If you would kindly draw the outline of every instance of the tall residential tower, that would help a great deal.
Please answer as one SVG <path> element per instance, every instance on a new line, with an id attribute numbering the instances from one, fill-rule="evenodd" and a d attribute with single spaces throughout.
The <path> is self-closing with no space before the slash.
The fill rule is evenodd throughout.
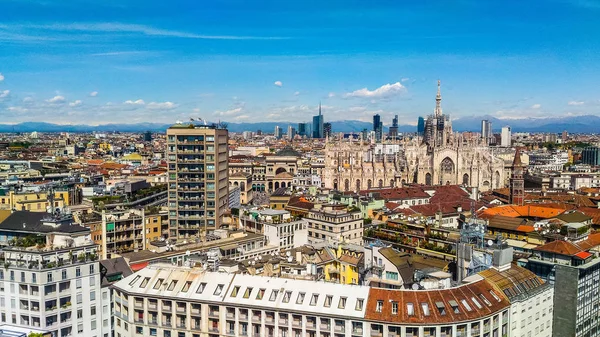
<path id="1" fill-rule="evenodd" d="M 213 125 L 209 126 L 188 124 L 177 124 L 167 129 L 167 148 L 169 183 L 168 194 L 169 220 L 169 234 L 171 238 L 183 238 L 191 236 L 199 236 L 209 230 L 219 228 L 221 215 L 227 210 L 228 200 L 228 131 Z"/>

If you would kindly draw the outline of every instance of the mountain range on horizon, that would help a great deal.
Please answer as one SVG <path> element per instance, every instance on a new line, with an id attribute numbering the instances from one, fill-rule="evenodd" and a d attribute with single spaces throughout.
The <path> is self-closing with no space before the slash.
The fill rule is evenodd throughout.
<path id="1" fill-rule="evenodd" d="M 492 124 L 492 128 L 497 134 L 503 126 L 510 126 L 513 132 L 539 132 L 558 133 L 564 131 L 571 133 L 600 133 L 600 116 L 590 115 L 541 118 L 507 119 L 500 119 L 489 115 L 462 117 L 452 121 L 454 131 L 468 131 L 479 132 L 481 128 L 481 121 L 487 118 Z M 155 132 L 163 132 L 173 124 L 154 123 L 119 124 L 115 123 L 92 126 L 83 124 L 64 125 L 42 122 L 24 122 L 16 124 L 0 124 L 0 133 L 23 132 L 136 132 L 150 131 Z M 256 131 L 260 130 L 271 134 L 276 126 L 280 126 L 285 133 L 289 124 L 296 127 L 298 123 L 286 122 L 259 122 L 257 123 L 229 123 L 228 128 L 230 132 Z M 333 132 L 359 132 L 364 129 L 371 130 L 373 123 L 355 120 L 331 121 Z M 399 132 L 416 132 L 416 125 L 399 124 Z M 387 125 L 384 129 L 388 129 Z"/>

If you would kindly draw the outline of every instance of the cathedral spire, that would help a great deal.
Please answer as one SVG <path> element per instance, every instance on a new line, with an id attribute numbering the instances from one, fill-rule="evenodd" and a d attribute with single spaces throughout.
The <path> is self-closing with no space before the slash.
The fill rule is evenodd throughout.
<path id="1" fill-rule="evenodd" d="M 441 83 L 439 79 L 438 81 L 438 86 L 437 91 L 436 100 L 435 117 L 441 117 L 442 113 L 441 104 Z"/>

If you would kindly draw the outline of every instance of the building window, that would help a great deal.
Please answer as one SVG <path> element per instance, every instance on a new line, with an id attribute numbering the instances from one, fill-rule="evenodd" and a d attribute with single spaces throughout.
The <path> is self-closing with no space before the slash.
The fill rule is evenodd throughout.
<path id="1" fill-rule="evenodd" d="M 305 294 L 304 292 L 300 292 L 298 295 L 297 299 L 296 304 L 303 304 L 304 298 L 305 298 Z"/>
<path id="2" fill-rule="evenodd" d="M 410 316 L 414 316 L 414 307 L 413 303 L 407 303 L 407 314 Z"/>
<path id="3" fill-rule="evenodd" d="M 81 275 L 81 270 L 78 266 L 76 269 L 76 277 L 80 277 Z"/>
<path id="4" fill-rule="evenodd" d="M 310 303 L 311 306 L 315 306 L 317 304 L 318 298 L 319 295 L 317 294 L 312 294 L 311 300 Z"/>
<path id="5" fill-rule="evenodd" d="M 332 303 L 333 296 L 329 295 L 327 295 L 325 301 L 324 306 L 326 307 L 330 307 L 331 305 L 331 301 Z"/>
<path id="6" fill-rule="evenodd" d="M 92 263 L 89 267 L 89 272 L 90 274 L 94 274 L 95 270 L 95 265 L 93 264 Z"/>
<path id="7" fill-rule="evenodd" d="M 283 299 L 283 303 L 288 303 L 290 299 L 291 295 L 292 292 L 290 291 L 285 291 Z"/>
<path id="8" fill-rule="evenodd" d="M 82 294 L 78 294 L 76 295 L 77 303 L 77 304 L 81 304 L 82 302 Z"/>
<path id="9" fill-rule="evenodd" d="M 279 291 L 277 290 L 272 290 L 269 300 L 270 301 L 275 301 Z"/>
<path id="10" fill-rule="evenodd" d="M 355 310 L 360 311 L 363 309 L 364 300 L 362 299 L 357 299 L 356 302 Z"/>
<path id="11" fill-rule="evenodd" d="M 90 299 L 91 301 L 95 301 L 96 297 L 95 295 L 95 291 L 91 291 L 90 295 Z"/>
<path id="12" fill-rule="evenodd" d="M 346 303 L 347 298 L 345 297 L 340 297 L 339 303 L 338 304 L 338 308 L 341 309 L 345 309 Z"/>
<path id="13" fill-rule="evenodd" d="M 394 302 L 396 301 L 392 302 L 392 313 L 393 315 L 397 315 L 398 311 L 398 302 Z"/>
<path id="14" fill-rule="evenodd" d="M 383 302 L 382 300 L 378 300 L 376 304 L 376 312 L 382 312 L 383 308 Z"/>

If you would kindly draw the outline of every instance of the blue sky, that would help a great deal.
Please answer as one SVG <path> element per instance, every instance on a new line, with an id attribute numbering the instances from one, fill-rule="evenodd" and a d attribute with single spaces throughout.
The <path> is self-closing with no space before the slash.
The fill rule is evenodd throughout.
<path id="1" fill-rule="evenodd" d="M 381 114 L 385 124 L 391 123 L 392 115 L 399 114 L 401 124 L 415 124 L 417 116 L 433 112 L 437 79 L 442 81 L 443 110 L 454 118 L 487 114 L 500 118 L 515 118 L 597 114 L 600 103 L 598 84 L 600 80 L 600 2 L 588 0 L 494 1 L 459 0 L 455 1 L 314 1 L 228 0 L 224 1 L 4 0 L 0 5 L 0 123 L 15 123 L 29 121 L 99 124 L 113 123 L 170 122 L 196 117 L 233 122 L 282 121 L 309 121 L 321 100 L 326 120 L 371 120 L 373 113 Z"/>

